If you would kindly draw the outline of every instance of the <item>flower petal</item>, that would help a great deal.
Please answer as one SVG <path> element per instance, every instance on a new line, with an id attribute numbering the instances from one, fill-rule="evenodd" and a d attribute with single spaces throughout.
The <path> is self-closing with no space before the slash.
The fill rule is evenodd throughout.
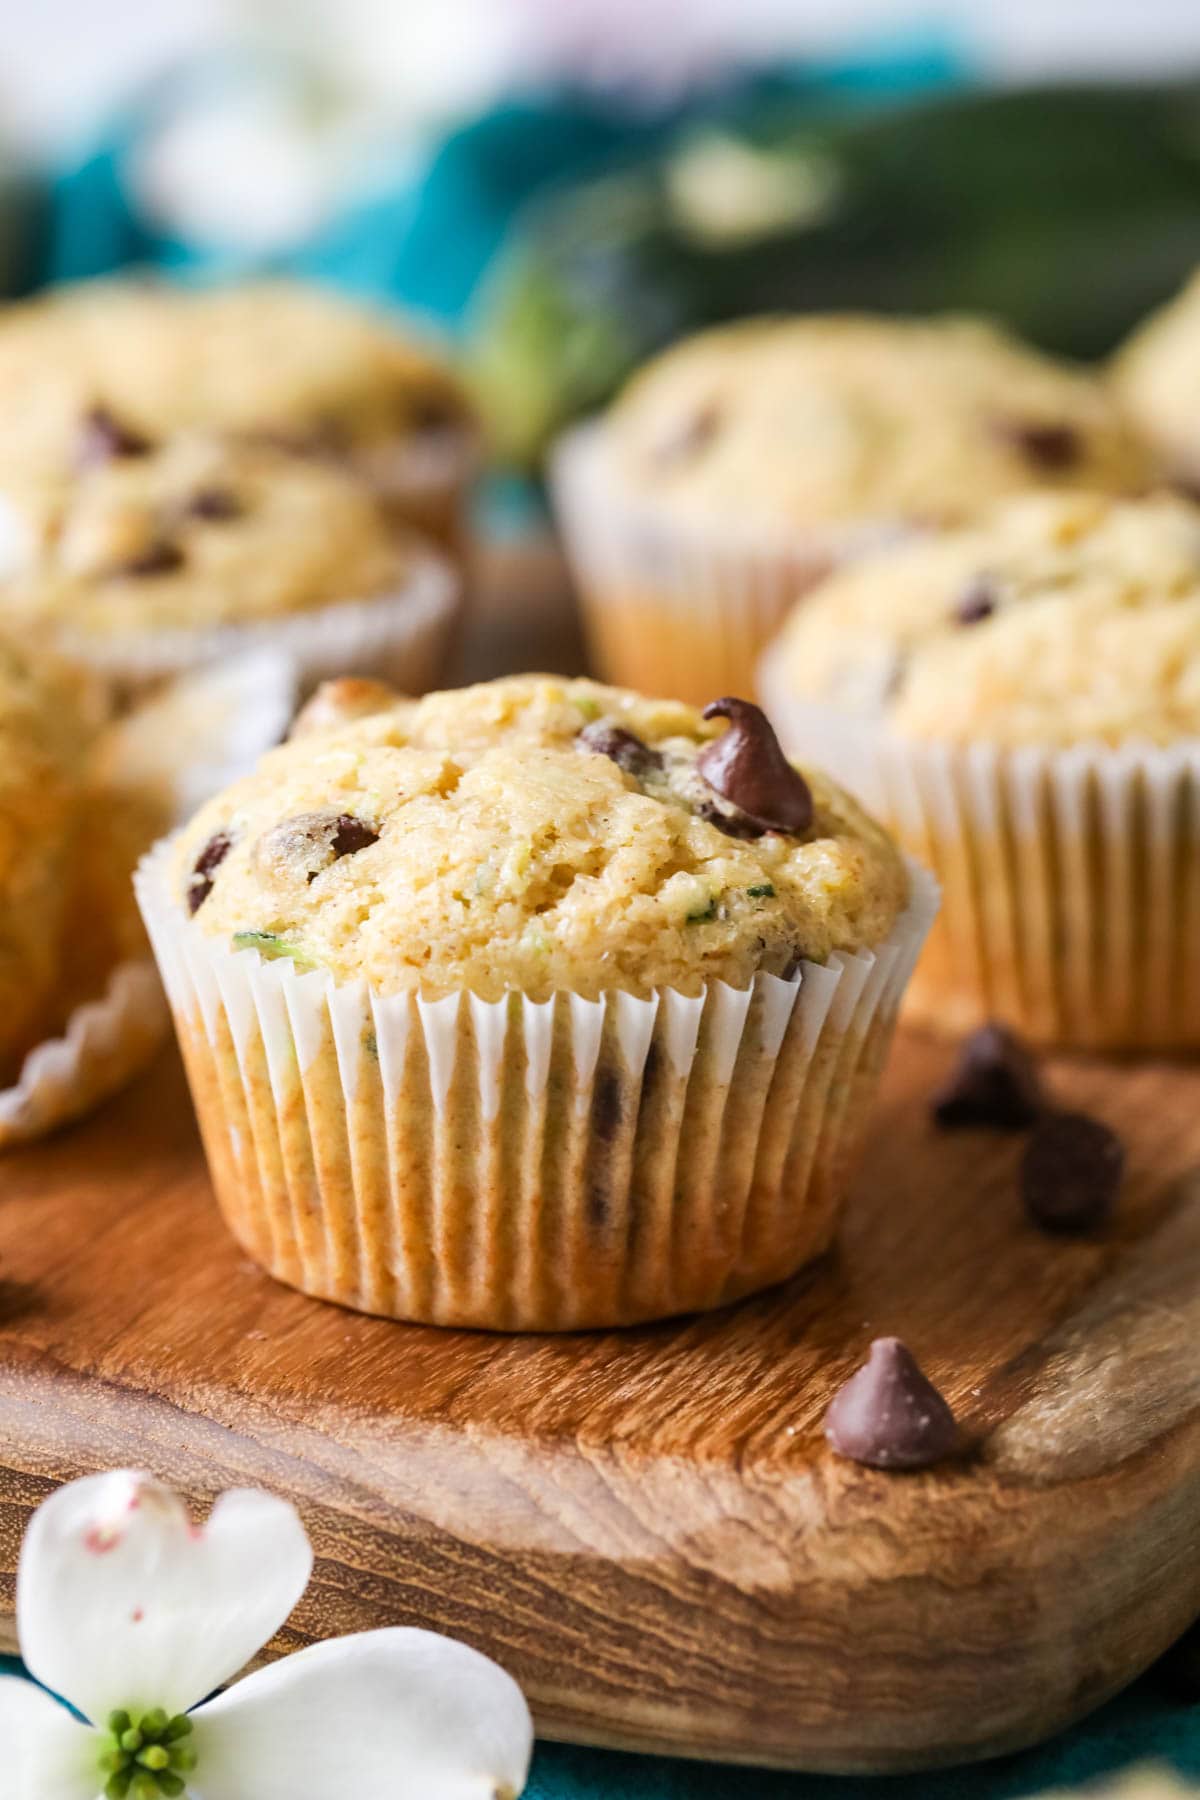
<path id="1" fill-rule="evenodd" d="M 525 1700 L 514 1680 L 488 1658 L 451 1639 L 420 1630 L 396 1628 L 319 1643 L 250 1676 L 195 1714 L 196 1782 L 207 1800 L 346 1800 L 351 1793 L 358 1800 L 494 1800 L 522 1793 L 532 1751 L 532 1724 Z"/>
<path id="2" fill-rule="evenodd" d="M 188 1709 L 236 1674 L 284 1622 L 306 1587 L 313 1557 L 303 1527 L 291 1504 L 262 1492 L 236 1491 L 221 1496 L 204 1527 L 194 1526 L 180 1498 L 145 1473 L 121 1471 L 68 1483 L 34 1513 L 20 1555 L 17 1588 L 18 1635 L 27 1665 L 36 1678 L 100 1725 L 111 1710 L 162 1707 L 170 1714 Z"/>
<path id="3" fill-rule="evenodd" d="M 5 1800 L 94 1800 L 104 1780 L 99 1771 L 100 1742 L 95 1732 L 79 1723 L 59 1704 L 34 1684 L 14 1677 L 0 1677 L 0 1788 Z"/>

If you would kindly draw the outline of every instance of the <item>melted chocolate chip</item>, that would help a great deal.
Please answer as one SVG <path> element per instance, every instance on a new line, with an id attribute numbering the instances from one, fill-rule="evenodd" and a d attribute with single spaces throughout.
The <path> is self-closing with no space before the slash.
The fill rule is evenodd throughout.
<path id="1" fill-rule="evenodd" d="M 1124 1173 L 1125 1155 L 1121 1139 L 1101 1122 L 1079 1113 L 1052 1113 L 1035 1129 L 1020 1166 L 1020 1188 L 1025 1209 L 1032 1222 L 1047 1232 L 1089 1232 L 1105 1223 L 1115 1207 Z"/>
<path id="2" fill-rule="evenodd" d="M 80 425 L 75 454 L 76 466 L 82 470 L 100 466 L 117 459 L 139 457 L 147 454 L 154 448 L 151 440 L 116 417 L 111 410 L 102 405 L 96 405 L 86 413 Z"/>
<path id="3" fill-rule="evenodd" d="M 587 725 L 578 733 L 577 743 L 590 752 L 608 757 L 624 771 L 636 778 L 662 768 L 663 760 L 661 754 L 627 729 L 599 719 Z"/>
<path id="4" fill-rule="evenodd" d="M 730 837 L 745 840 L 757 839 L 763 835 L 761 826 L 740 814 L 722 808 L 712 801 L 704 800 L 697 803 L 694 810 L 697 816 L 705 820 Z"/>
<path id="5" fill-rule="evenodd" d="M 334 815 L 316 812 L 285 819 L 262 835 L 255 848 L 255 856 L 286 880 L 302 875 L 310 885 L 335 862 L 364 849 L 378 840 L 378 830 L 368 822 L 349 814 Z"/>
<path id="6" fill-rule="evenodd" d="M 208 897 L 213 888 L 215 871 L 225 859 L 234 844 L 231 834 L 225 831 L 219 831 L 210 838 L 198 857 L 188 882 L 186 897 L 189 913 L 194 915 Z"/>
<path id="7" fill-rule="evenodd" d="M 935 1122 L 943 1128 L 982 1126 L 1003 1130 L 1023 1130 L 1034 1124 L 1045 1109 L 1037 1066 L 1025 1045 L 1004 1026 L 991 1022 L 975 1031 L 962 1045 L 950 1078 L 934 1097 L 932 1111 Z"/>
<path id="8" fill-rule="evenodd" d="M 184 566 L 186 559 L 182 548 L 171 539 L 161 538 L 154 541 L 144 550 L 124 562 L 114 566 L 108 573 L 113 577 L 131 577 L 140 578 L 175 572 Z"/>
<path id="9" fill-rule="evenodd" d="M 772 830 L 796 836 L 810 829 L 814 814 L 812 795 L 802 776 L 786 759 L 774 731 L 764 713 L 755 704 L 730 696 L 712 702 L 704 711 L 703 718 L 725 717 L 731 722 L 721 737 L 705 747 L 697 758 L 696 769 L 709 787 L 732 807 L 735 818 L 757 828 L 759 834 Z"/>
<path id="10" fill-rule="evenodd" d="M 365 821 L 352 815 L 342 814 L 335 819 L 332 840 L 332 846 L 335 860 L 356 853 L 378 841 L 379 832 Z"/>
<path id="11" fill-rule="evenodd" d="M 954 609 L 954 619 L 961 625 L 967 626 L 981 622 L 995 613 L 998 603 L 996 591 L 986 577 L 981 576 L 970 582 L 960 597 Z"/>
<path id="12" fill-rule="evenodd" d="M 1061 472 L 1076 466 L 1082 456 L 1082 445 L 1077 430 L 1064 423 L 1001 419 L 995 423 L 998 434 L 1018 449 L 1033 466 L 1044 472 Z"/>
<path id="13" fill-rule="evenodd" d="M 836 1394 L 825 1416 L 825 1434 L 835 1453 L 856 1462 L 885 1470 L 911 1470 L 927 1467 L 952 1455 L 959 1445 L 959 1432 L 950 1406 L 923 1373 L 907 1347 L 895 1337 L 878 1339 L 871 1346 L 868 1361 Z"/>
<path id="14" fill-rule="evenodd" d="M 244 511 L 241 501 L 231 490 L 216 485 L 199 489 L 184 502 L 180 510 L 182 517 L 214 522 L 223 522 L 235 520 L 241 517 Z"/>

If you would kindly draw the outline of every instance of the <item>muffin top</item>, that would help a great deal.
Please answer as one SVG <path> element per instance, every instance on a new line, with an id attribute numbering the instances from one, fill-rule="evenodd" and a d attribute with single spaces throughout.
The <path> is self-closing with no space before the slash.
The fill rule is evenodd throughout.
<path id="1" fill-rule="evenodd" d="M 1200 482 L 1200 420 L 1197 416 L 1196 397 L 1200 390 L 1200 274 L 1199 270 L 1177 297 L 1142 324 L 1121 349 L 1112 364 L 1112 384 L 1117 400 L 1132 425 L 1150 447 L 1165 471 L 1185 482 Z"/>
<path id="2" fill-rule="evenodd" d="M 973 527 L 908 543 L 861 560 L 832 576 L 796 607 L 781 638 L 777 667 L 793 691 L 814 700 L 880 715 L 900 733 L 928 738 L 1064 745 L 1088 741 L 1150 740 L 1161 744 L 1200 735 L 1200 509 L 1172 495 L 1124 501 L 1098 495 L 1037 495 L 1004 503 Z"/>
<path id="3" fill-rule="evenodd" d="M 386 319 L 321 289 L 283 281 L 204 289 L 115 281 L 86 283 L 0 312 L 0 468 L 35 469 L 48 478 L 66 478 L 89 451 L 88 415 L 99 406 L 113 415 L 128 431 L 153 440 L 192 427 L 273 439 L 294 450 L 332 453 L 399 440 L 422 442 L 468 425 L 468 410 L 461 390 L 441 363 L 401 335 Z"/>
<path id="4" fill-rule="evenodd" d="M 518 988 L 536 999 L 565 989 L 591 998 L 610 988 L 646 995 L 663 985 L 694 993 L 713 978 L 744 988 L 759 970 L 790 976 L 799 960 L 871 947 L 886 936 L 907 899 L 906 868 L 887 835 L 824 776 L 787 765 L 759 709 L 733 700 L 711 719 L 680 703 L 651 700 L 588 681 L 529 675 L 387 704 L 365 714 L 362 684 L 346 684 L 347 718 L 338 707 L 340 683 L 317 699 L 291 741 L 265 756 L 257 771 L 205 806 L 181 836 L 174 864 L 175 893 L 205 933 L 387 993 L 418 989 L 430 998 L 465 988 L 488 1000 Z"/>
<path id="5" fill-rule="evenodd" d="M 1126 491 L 1144 481 L 1144 461 L 1100 382 L 1082 371 L 1047 358 L 985 323 L 953 318 L 926 321 L 817 316 L 756 320 L 706 331 L 661 356 L 635 377 L 610 413 L 613 462 L 630 486 L 684 518 L 758 530 L 824 525 L 956 522 L 1011 492 L 1046 486 Z"/>
<path id="6" fill-rule="evenodd" d="M 94 448 L 72 485 L 22 483 L 0 491 L 8 578 L 0 592 L 0 609 L 21 620 L 52 620 L 92 637 L 256 620 L 398 588 L 425 550 L 414 539 L 402 538 L 368 489 L 347 470 L 259 444 L 194 435 L 173 438 L 157 449 L 127 438 L 111 414 L 96 410 L 90 417 Z"/>

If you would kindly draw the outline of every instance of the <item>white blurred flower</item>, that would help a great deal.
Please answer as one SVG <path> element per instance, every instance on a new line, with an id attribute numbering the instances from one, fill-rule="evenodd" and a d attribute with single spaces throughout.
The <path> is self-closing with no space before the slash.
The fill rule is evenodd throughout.
<path id="1" fill-rule="evenodd" d="M 79 1723 L 38 1687 L 15 1678 L 0 1678 L 0 1762 L 5 1800 L 151 1800 L 187 1794 L 209 1800 L 487 1800 L 514 1800 L 525 1785 L 533 1738 L 528 1710 L 516 1683 L 487 1658 L 452 1640 L 416 1629 L 383 1630 L 327 1641 L 274 1663 L 206 1702 L 278 1631 L 305 1590 L 312 1568 L 312 1550 L 293 1506 L 264 1492 L 236 1490 L 220 1497 L 203 1527 L 194 1525 L 179 1498 L 146 1474 L 119 1470 L 62 1487 L 35 1512 L 22 1547 L 17 1582 L 18 1631 L 23 1658 L 36 1679 L 71 1702 L 88 1723 Z"/>

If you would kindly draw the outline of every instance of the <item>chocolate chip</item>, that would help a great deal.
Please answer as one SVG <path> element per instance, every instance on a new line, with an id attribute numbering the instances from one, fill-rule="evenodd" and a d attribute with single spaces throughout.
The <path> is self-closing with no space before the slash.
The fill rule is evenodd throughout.
<path id="1" fill-rule="evenodd" d="M 1051 1113 L 1037 1126 L 1023 1157 L 1020 1173 L 1020 1188 L 1025 1209 L 1032 1222 L 1048 1232 L 1084 1232 L 1103 1225 L 1114 1209 L 1123 1177 L 1125 1157 L 1122 1141 L 1107 1126 L 1081 1113 Z"/>
<path id="2" fill-rule="evenodd" d="M 980 622 L 994 614 L 997 608 L 998 598 L 995 589 L 986 577 L 981 576 L 970 582 L 960 597 L 954 609 L 954 617 L 959 624 L 966 626 Z"/>
<path id="3" fill-rule="evenodd" d="M 730 837 L 744 840 L 755 839 L 763 835 L 761 826 L 744 816 L 721 808 L 715 802 L 704 800 L 695 805 L 695 815 L 705 820 Z"/>
<path id="4" fill-rule="evenodd" d="M 239 519 L 244 511 L 241 501 L 230 489 L 216 486 L 199 489 L 185 500 L 180 510 L 182 517 L 214 522 L 224 522 Z"/>
<path id="5" fill-rule="evenodd" d="M 310 885 L 336 861 L 365 849 L 378 840 L 378 830 L 366 821 L 349 814 L 333 815 L 315 812 L 285 819 L 265 833 L 255 846 L 255 858 L 286 880 L 302 875 Z"/>
<path id="6" fill-rule="evenodd" d="M 365 821 L 352 815 L 342 814 L 334 822 L 332 845 L 335 860 L 356 853 L 378 841 L 379 832 Z"/>
<path id="7" fill-rule="evenodd" d="M 1064 423 L 1000 419 L 994 423 L 997 433 L 1016 448 L 1038 469 L 1048 472 L 1060 472 L 1074 467 L 1082 456 L 1082 447 L 1078 432 L 1071 426 Z"/>
<path id="8" fill-rule="evenodd" d="M 633 733 L 622 727 L 602 719 L 586 725 L 578 734 L 577 742 L 588 751 L 607 757 L 625 772 L 637 778 L 661 769 L 663 765 L 662 755 Z"/>
<path id="9" fill-rule="evenodd" d="M 175 572 L 184 566 L 186 559 L 182 548 L 171 539 L 161 538 L 153 541 L 146 549 L 109 570 L 109 576 L 113 578 L 135 577 L 140 578 Z"/>
<path id="10" fill-rule="evenodd" d="M 943 1128 L 982 1126 L 1003 1130 L 1023 1130 L 1034 1124 L 1045 1110 L 1038 1068 L 1024 1043 L 1002 1025 L 990 1022 L 977 1030 L 962 1043 L 952 1074 L 933 1099 L 932 1111 L 935 1122 Z"/>
<path id="11" fill-rule="evenodd" d="M 836 1454 L 868 1466 L 890 1470 L 921 1469 L 949 1457 L 959 1446 L 959 1433 L 952 1411 L 942 1395 L 924 1375 L 908 1348 L 894 1336 L 873 1341 L 867 1362 L 836 1394 L 825 1416 L 825 1434 Z"/>
<path id="12" fill-rule="evenodd" d="M 106 406 L 96 405 L 86 413 L 80 425 L 75 452 L 76 467 L 82 470 L 102 466 L 112 460 L 144 456 L 153 449 L 152 440 L 118 419 Z"/>
<path id="13" fill-rule="evenodd" d="M 1152 1668 L 1151 1677 L 1156 1688 L 1168 1698 L 1180 1704 L 1200 1705 L 1200 1622 L 1189 1630 Z"/>
<path id="14" fill-rule="evenodd" d="M 731 722 L 721 737 L 705 747 L 697 758 L 696 769 L 709 787 L 733 808 L 734 817 L 757 828 L 759 833 L 773 831 L 797 835 L 810 829 L 814 814 L 812 795 L 804 779 L 785 757 L 772 727 L 760 707 L 741 699 L 725 696 L 704 709 L 703 718 L 725 717 Z"/>
<path id="15" fill-rule="evenodd" d="M 186 898 L 189 913 L 193 915 L 208 897 L 213 888 L 215 871 L 225 859 L 233 845 L 232 834 L 222 830 L 214 834 L 208 841 L 198 857 L 188 882 Z"/>

